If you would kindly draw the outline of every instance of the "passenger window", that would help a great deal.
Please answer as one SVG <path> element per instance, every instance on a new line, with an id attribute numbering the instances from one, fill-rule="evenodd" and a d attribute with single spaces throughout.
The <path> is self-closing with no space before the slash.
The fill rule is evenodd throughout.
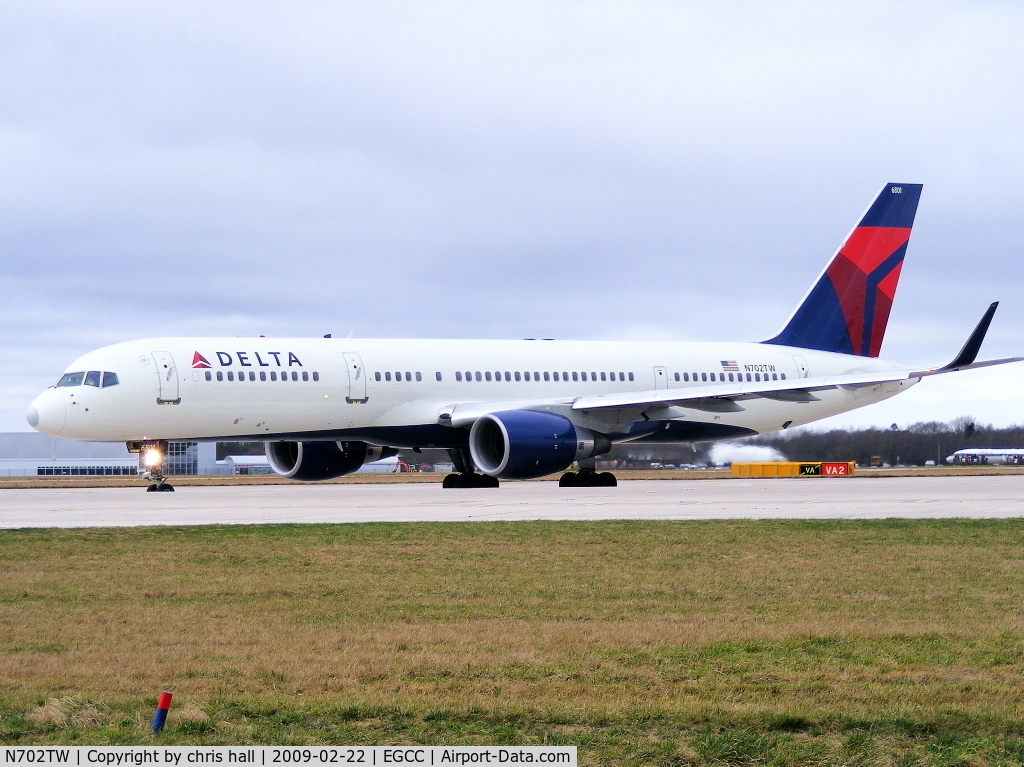
<path id="1" fill-rule="evenodd" d="M 632 382 L 636 379 L 634 379 L 634 374 L 633 372 L 629 372 L 628 375 L 628 380 Z"/>
<path id="2" fill-rule="evenodd" d="M 524 371 L 523 374 L 523 378 L 526 382 L 531 380 L 530 372 L 528 371 Z"/>
<path id="3" fill-rule="evenodd" d="M 731 382 L 735 381 L 734 380 L 734 375 L 733 373 L 729 373 L 728 376 L 728 380 Z"/>
<path id="4" fill-rule="evenodd" d="M 317 372 L 313 372 L 312 375 L 313 380 L 317 382 L 319 381 L 319 373 Z"/>
<path id="5" fill-rule="evenodd" d="M 405 374 L 405 379 L 408 383 L 412 381 L 412 377 L 411 373 L 407 371 Z"/>
<path id="6" fill-rule="evenodd" d="M 481 382 L 482 380 L 482 375 L 480 371 L 476 371 L 474 376 L 476 382 Z"/>
<path id="7" fill-rule="evenodd" d="M 517 383 L 521 380 L 521 375 L 519 371 L 514 372 L 514 378 Z"/>
<path id="8" fill-rule="evenodd" d="M 507 370 L 504 375 L 505 375 L 505 381 L 509 383 L 512 379 L 511 373 Z M 517 381 L 518 379 L 518 373 L 517 375 Z"/>
<path id="9" fill-rule="evenodd" d="M 557 371 L 552 373 L 553 379 L 554 381 L 558 381 L 559 379 L 559 374 Z"/>
<path id="10" fill-rule="evenodd" d="M 485 377 L 486 381 L 491 381 L 492 379 L 492 375 L 490 371 L 485 371 Z"/>
<path id="11" fill-rule="evenodd" d="M 752 377 L 750 373 L 746 373 L 746 381 L 749 382 L 752 380 Z"/>
<path id="12" fill-rule="evenodd" d="M 778 380 L 778 377 L 776 373 L 772 373 L 772 379 L 773 381 Z"/>
<path id="13" fill-rule="evenodd" d="M 619 374 L 619 380 L 620 382 L 625 381 L 625 375 L 624 373 L 620 371 Z M 632 373 L 630 379 L 631 381 L 632 379 Z"/>
<path id="14" fill-rule="evenodd" d="M 535 371 L 533 374 L 533 380 L 536 381 L 540 381 L 541 377 L 539 372 Z"/>
<path id="15" fill-rule="evenodd" d="M 702 373 L 701 376 L 701 380 L 706 382 L 707 380 L 707 375 L 706 373 Z"/>
<path id="16" fill-rule="evenodd" d="M 379 382 L 382 378 L 380 370 L 374 373 L 375 377 L 375 380 Z"/>
<path id="17" fill-rule="evenodd" d="M 455 378 L 457 382 L 461 382 L 462 380 L 462 375 L 461 371 L 456 371 L 455 376 Z"/>
<path id="18" fill-rule="evenodd" d="M 572 376 L 573 381 L 577 381 L 579 380 L 578 373 L 573 371 Z"/>
<path id="19" fill-rule="evenodd" d="M 57 385 L 59 387 L 68 387 L 81 385 L 85 376 L 85 372 L 74 372 L 72 373 L 66 373 L 60 380 Z"/>
<path id="20" fill-rule="evenodd" d="M 205 371 L 205 379 L 206 381 L 210 381 L 212 380 L 212 376 L 211 372 L 209 370 Z M 105 385 L 112 385 L 110 384 L 105 382 Z"/>
<path id="21" fill-rule="evenodd" d="M 389 382 L 390 382 L 392 377 L 390 372 L 388 371 L 389 372 L 385 372 L 385 380 Z"/>
<path id="22" fill-rule="evenodd" d="M 783 373 L 781 375 L 781 380 L 786 380 L 786 375 L 787 374 Z"/>
<path id="23" fill-rule="evenodd" d="M 261 381 L 266 381 L 267 379 L 267 375 L 265 371 L 260 371 L 260 372 L 259 376 Z"/>
<path id="24" fill-rule="evenodd" d="M 605 372 L 601 372 L 600 376 L 600 380 L 602 381 L 606 381 L 606 374 Z"/>
<path id="25" fill-rule="evenodd" d="M 438 382 L 442 381 L 442 373 L 438 371 L 435 374 L 436 379 Z"/>
<path id="26" fill-rule="evenodd" d="M 591 380 L 593 381 L 597 381 L 598 379 L 597 373 L 592 371 L 591 374 Z"/>
<path id="27" fill-rule="evenodd" d="M 270 374 L 270 380 L 273 381 L 277 381 L 277 375 L 276 371 L 271 371 Z M 375 375 L 377 376 L 377 380 L 380 380 L 380 372 Z"/>
<path id="28" fill-rule="evenodd" d="M 309 376 L 308 372 L 304 371 L 302 373 L 302 379 L 305 383 L 309 381 Z"/>
<path id="29" fill-rule="evenodd" d="M 223 381 L 223 372 L 221 371 L 217 371 L 216 376 L 218 381 Z"/>
<path id="30" fill-rule="evenodd" d="M 564 381 L 568 381 L 569 379 L 569 375 L 568 373 L 563 371 L 562 376 L 562 380 Z"/>
<path id="31" fill-rule="evenodd" d="M 84 384 L 89 386 L 100 387 L 101 371 L 88 371 L 85 376 Z"/>
<path id="32" fill-rule="evenodd" d="M 234 381 L 234 375 L 233 371 L 228 371 L 227 373 L 227 377 L 228 381 Z"/>
<path id="33" fill-rule="evenodd" d="M 683 376 L 684 382 L 688 382 L 689 380 L 689 374 L 687 373 L 683 373 Z"/>
<path id="34" fill-rule="evenodd" d="M 291 380 L 294 381 L 298 381 L 298 373 L 294 371 L 292 371 L 291 376 Z"/>
<path id="35" fill-rule="evenodd" d="M 761 379 L 760 373 L 755 373 L 754 378 L 755 376 L 755 381 L 758 381 L 758 383 Z"/>
<path id="36" fill-rule="evenodd" d="M 677 372 L 675 373 L 674 374 L 674 380 L 678 382 L 680 379 L 681 378 L 679 373 Z"/>
<path id="37" fill-rule="evenodd" d="M 543 374 L 543 379 L 544 381 L 548 381 L 550 380 L 550 376 L 549 372 L 545 371 Z M 558 378 L 554 379 L 557 380 L 557 379 Z"/>
<path id="38" fill-rule="evenodd" d="M 256 379 L 255 373 L 254 371 L 250 371 L 248 375 L 249 375 L 249 380 L 254 382 Z"/>
<path id="39" fill-rule="evenodd" d="M 415 374 L 415 379 L 418 383 L 422 381 L 422 373 L 417 371 Z"/>

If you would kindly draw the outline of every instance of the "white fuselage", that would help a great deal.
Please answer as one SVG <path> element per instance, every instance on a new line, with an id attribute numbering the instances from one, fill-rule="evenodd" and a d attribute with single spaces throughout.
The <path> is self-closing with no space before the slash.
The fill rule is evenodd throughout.
<path id="1" fill-rule="evenodd" d="M 95 441 L 253 439 L 353 439 L 396 447 L 452 447 L 465 443 L 465 429 L 459 427 L 459 412 L 530 408 L 533 402 L 568 416 L 576 425 L 611 435 L 613 441 L 658 438 L 643 425 L 653 422 L 695 424 L 679 433 L 691 441 L 737 437 L 795 426 L 880 401 L 913 385 L 916 380 L 821 392 L 817 401 L 799 402 L 752 399 L 738 412 L 715 412 L 683 406 L 631 407 L 598 411 L 571 411 L 572 401 L 583 396 L 714 386 L 712 381 L 793 379 L 898 370 L 897 365 L 878 359 L 756 343 L 707 343 L 233 338 L 156 338 L 113 345 L 86 354 L 67 367 L 67 373 L 114 372 L 118 384 L 104 387 L 82 383 L 50 387 L 33 402 L 28 420 L 41 432 L 70 439 Z"/>

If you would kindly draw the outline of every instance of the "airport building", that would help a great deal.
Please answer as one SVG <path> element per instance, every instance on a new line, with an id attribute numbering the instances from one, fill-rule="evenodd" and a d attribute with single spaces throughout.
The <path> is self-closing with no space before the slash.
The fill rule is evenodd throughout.
<path id="1" fill-rule="evenodd" d="M 128 452 L 125 443 L 107 443 L 71 441 L 32 432 L 0 433 L 0 476 L 116 476 L 135 475 L 139 473 L 139 456 Z M 170 442 L 164 470 L 169 475 L 202 475 L 230 473 L 216 461 L 216 443 Z"/>
<path id="2" fill-rule="evenodd" d="M 0 433 L 0 477 L 33 476 L 133 476 L 139 474 L 139 455 L 128 452 L 125 443 L 86 442 L 61 439 L 33 432 Z M 198 475 L 253 475 L 273 473 L 265 455 L 232 455 L 217 461 L 215 442 L 169 442 L 164 467 L 167 476 Z M 398 458 L 392 457 L 362 466 L 359 473 L 391 473 L 399 470 Z"/>

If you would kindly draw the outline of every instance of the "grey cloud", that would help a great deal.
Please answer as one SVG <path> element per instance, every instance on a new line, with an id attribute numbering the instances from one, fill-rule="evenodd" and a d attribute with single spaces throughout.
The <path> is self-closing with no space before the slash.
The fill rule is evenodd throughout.
<path id="1" fill-rule="evenodd" d="M 24 2 L 0 8 L 0 211 L 2 287 L 13 298 L 0 316 L 6 363 L 22 384 L 0 384 L 0 410 L 16 412 L 32 387 L 45 385 L 74 355 L 105 342 L 165 333 L 303 335 L 355 330 L 362 336 L 638 337 L 757 340 L 775 332 L 878 188 L 887 181 L 921 181 L 926 187 L 883 353 L 907 363 L 932 364 L 960 342 L 989 300 L 1004 300 L 985 353 L 1018 354 L 1024 327 L 1020 228 L 1024 59 L 1019 47 L 1024 12 L 1010 3 L 873 4 L 839 7 L 819 4 L 609 3 L 186 4 L 109 3 L 75 7 Z"/>

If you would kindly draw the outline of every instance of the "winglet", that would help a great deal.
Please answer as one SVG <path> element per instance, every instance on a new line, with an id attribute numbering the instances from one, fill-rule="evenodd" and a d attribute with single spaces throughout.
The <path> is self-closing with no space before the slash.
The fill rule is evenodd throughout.
<path id="1" fill-rule="evenodd" d="M 954 360 L 944 366 L 941 370 L 951 370 L 971 365 L 976 359 L 988 330 L 999 302 L 998 301 L 991 304 Z"/>

